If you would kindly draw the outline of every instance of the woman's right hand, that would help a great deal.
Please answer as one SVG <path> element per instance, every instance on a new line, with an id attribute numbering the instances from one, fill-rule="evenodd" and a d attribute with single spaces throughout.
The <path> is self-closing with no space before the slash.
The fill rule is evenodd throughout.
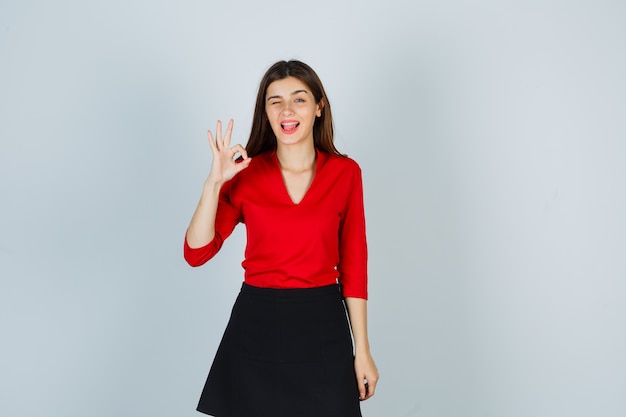
<path id="1" fill-rule="evenodd" d="M 213 155 L 213 159 L 209 176 L 207 182 L 221 185 L 232 178 L 238 173 L 249 166 L 251 159 L 242 145 L 238 144 L 230 147 L 233 125 L 234 123 L 232 119 L 229 122 L 224 136 L 222 138 L 222 123 L 218 119 L 215 138 L 210 130 L 208 133 L 208 139 Z M 242 156 L 236 160 L 234 156 L 238 154 Z"/>

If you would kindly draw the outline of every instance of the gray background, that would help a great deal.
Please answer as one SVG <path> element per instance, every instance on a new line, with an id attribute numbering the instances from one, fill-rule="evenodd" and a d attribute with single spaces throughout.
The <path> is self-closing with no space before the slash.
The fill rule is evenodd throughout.
<path id="1" fill-rule="evenodd" d="M 187 267 L 182 258 L 182 238 L 211 162 L 205 134 L 219 119 L 235 118 L 235 141 L 246 142 L 257 85 L 265 69 L 277 59 L 300 58 L 314 67 L 324 82 L 335 113 L 338 147 L 361 163 L 364 174 L 370 253 L 370 338 L 382 377 L 376 397 L 362 405 L 365 417 L 561 417 L 626 415 L 626 195 L 626 82 L 626 5 L 620 1 L 383 1 L 249 2 L 199 1 L 1 1 L 0 6 L 0 329 L 0 416 L 196 416 L 195 405 L 242 278 L 243 227 L 238 229 L 216 260 L 198 270 Z"/>

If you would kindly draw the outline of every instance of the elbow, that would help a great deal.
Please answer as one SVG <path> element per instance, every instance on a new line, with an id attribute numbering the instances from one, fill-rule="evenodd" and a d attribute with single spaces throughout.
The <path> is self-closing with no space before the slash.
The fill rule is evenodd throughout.
<path id="1" fill-rule="evenodd" d="M 188 265 L 192 267 L 198 267 L 205 264 L 208 261 L 215 256 L 219 249 L 218 245 L 213 241 L 206 245 L 202 247 L 198 248 L 191 248 L 185 238 L 183 256 Z"/>
<path id="2" fill-rule="evenodd" d="M 197 267 L 203 265 L 215 256 L 221 248 L 224 240 L 220 234 L 215 233 L 211 241 L 204 246 L 192 248 L 187 240 L 186 235 L 184 241 L 184 260 L 192 267 Z"/>
<path id="3" fill-rule="evenodd" d="M 215 256 L 216 251 L 204 250 L 199 250 L 186 247 L 184 251 L 184 258 L 188 265 L 192 267 L 198 267 L 203 265 Z"/>
<path id="4" fill-rule="evenodd" d="M 205 260 L 204 262 L 196 258 L 185 255 L 184 258 L 188 265 L 192 267 L 198 267 L 207 262 Z"/>

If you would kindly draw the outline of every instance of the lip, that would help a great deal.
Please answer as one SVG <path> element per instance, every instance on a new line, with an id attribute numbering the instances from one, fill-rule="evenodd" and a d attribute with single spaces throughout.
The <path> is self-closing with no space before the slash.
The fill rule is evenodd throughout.
<path id="1" fill-rule="evenodd" d="M 296 120 L 286 119 L 288 120 L 282 120 L 280 123 L 281 130 L 283 133 L 288 135 L 293 134 L 297 131 L 300 125 L 300 122 Z"/>

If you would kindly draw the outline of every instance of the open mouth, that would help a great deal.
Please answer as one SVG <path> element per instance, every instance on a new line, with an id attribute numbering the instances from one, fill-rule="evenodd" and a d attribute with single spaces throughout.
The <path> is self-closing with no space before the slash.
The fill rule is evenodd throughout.
<path id="1" fill-rule="evenodd" d="M 280 126 L 281 126 L 281 129 L 284 134 L 292 134 L 296 132 L 300 124 L 299 122 L 295 121 L 283 121 Z"/>

